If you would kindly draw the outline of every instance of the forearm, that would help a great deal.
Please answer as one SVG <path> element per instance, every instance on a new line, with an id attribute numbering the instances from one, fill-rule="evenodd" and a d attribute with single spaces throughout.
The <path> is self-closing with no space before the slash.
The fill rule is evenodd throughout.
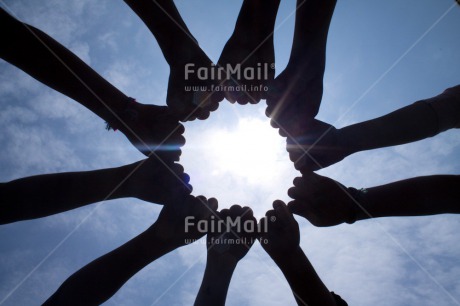
<path id="1" fill-rule="evenodd" d="M 177 52 L 185 53 L 192 46 L 196 46 L 197 42 L 190 32 L 172 0 L 158 0 L 154 1 L 150 0 L 124 0 L 127 5 L 137 14 L 155 37 L 168 63 L 171 64 L 177 59 Z M 182 54 L 181 58 L 185 56 Z"/>
<path id="2" fill-rule="evenodd" d="M 124 108 L 127 97 L 102 77 L 73 53 L 46 34 L 40 30 L 16 20 L 4 11 L 0 10 L 1 23 L 3 30 L 2 36 L 3 42 L 0 48 L 0 57 L 21 69 L 39 81 L 61 93 L 77 101 L 107 121 L 113 121 L 113 115 L 108 106 L 114 111 L 119 111 Z"/>
<path id="3" fill-rule="evenodd" d="M 114 168 L 83 172 L 75 172 L 40 175 L 24 178 L 5 183 L 0 184 L 0 193 L 1 205 L 0 224 L 42 217 L 66 211 L 100 201 L 131 196 L 123 181 L 129 174 L 129 170 L 127 166 Z"/>
<path id="4" fill-rule="evenodd" d="M 311 74 L 312 67 L 315 67 L 315 70 L 324 72 L 327 38 L 331 20 L 337 0 L 310 1 L 298 0 L 297 5 L 293 44 L 289 63 L 292 69 L 296 69 Z"/>
<path id="5" fill-rule="evenodd" d="M 75 273 L 65 281 L 53 295 L 46 301 L 44 305 L 99 305 L 106 301 L 112 296 L 134 275 L 143 268 L 158 258 L 168 253 L 178 247 L 178 245 L 169 244 L 156 238 L 151 228 L 120 247 L 95 260 Z"/>
<path id="6" fill-rule="evenodd" d="M 335 305 L 335 303 L 330 292 L 321 280 L 306 256 L 299 246 L 294 252 L 286 252 L 283 256 L 272 258 L 281 270 L 289 284 L 299 306 L 304 304 L 322 306 Z"/>
<path id="7" fill-rule="evenodd" d="M 269 37 L 268 36 L 273 34 L 277 13 L 280 4 L 280 0 L 245 0 L 240 11 L 236 24 L 234 32 L 238 35 L 244 35 L 248 28 L 254 28 L 254 25 L 257 24 L 257 29 L 261 30 L 258 37 L 263 40 Z M 249 39 L 254 39 L 254 37 L 246 37 Z"/>
<path id="8" fill-rule="evenodd" d="M 206 267 L 202 283 L 200 288 L 194 305 L 199 306 L 216 305 L 214 306 L 224 305 L 232 275 L 237 264 L 236 260 L 229 260 L 222 257 L 218 257 L 208 256 Z"/>
<path id="9" fill-rule="evenodd" d="M 442 94 L 436 97 L 415 103 L 397 110 L 382 117 L 348 126 L 338 130 L 342 145 L 351 151 L 356 152 L 378 148 L 403 144 L 416 141 L 430 137 L 448 129 L 460 127 L 460 93 L 460 86 L 455 87 L 447 90 Z"/>
<path id="10" fill-rule="evenodd" d="M 460 214 L 460 176 L 456 175 L 437 175 L 435 176 L 417 177 L 367 189 L 367 191 L 361 198 L 360 203 L 366 211 L 358 210 L 357 220 L 366 219 L 372 217 L 401 216 L 417 216 L 450 213 Z"/>

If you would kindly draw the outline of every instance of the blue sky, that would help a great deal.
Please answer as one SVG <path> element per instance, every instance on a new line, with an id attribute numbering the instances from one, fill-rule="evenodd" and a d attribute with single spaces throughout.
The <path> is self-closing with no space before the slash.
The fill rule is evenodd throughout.
<path id="1" fill-rule="evenodd" d="M 339 127 L 376 117 L 421 99 L 437 95 L 446 88 L 460 83 L 460 7 L 450 0 L 399 0 L 377 1 L 338 1 L 329 34 L 324 98 L 318 118 Z M 327 286 L 345 298 L 350 305 L 460 305 L 460 269 L 459 218 L 453 215 L 413 218 L 387 218 L 328 228 L 316 228 L 298 217 L 302 235 L 301 245 Z M 37 174 L 89 170 L 123 165 L 143 158 L 120 133 L 105 131 L 103 121 L 78 104 L 49 89 L 2 60 L 0 64 L 0 182 Z M 0 305 L 37 305 L 46 300 L 66 278 L 84 265 L 134 237 L 154 222 L 161 206 L 132 199 L 123 199 L 90 206 L 42 219 L 0 226 Z M 53 1 L 15 1 L 0 1 L 21 19 L 45 31 L 73 51 L 121 90 L 142 102 L 164 105 L 169 69 L 155 41 L 147 29 L 122 1 L 57 0 Z M 234 106 L 222 101 L 220 108 L 208 121 L 188 123 L 182 161 L 191 178 L 195 195 L 217 196 L 221 209 L 235 203 L 252 206 L 261 217 L 275 199 L 288 200 L 286 192 L 297 173 L 287 158 L 281 137 L 269 141 L 271 145 L 278 142 L 280 147 L 261 157 L 250 160 L 259 175 L 237 168 L 213 154 L 220 135 L 233 139 L 233 131 L 247 128 L 258 129 L 264 121 L 268 132 L 275 136 L 263 114 L 264 103 L 254 106 Z M 460 173 L 460 133 L 449 131 L 433 138 L 407 145 L 359 153 L 320 172 L 349 186 L 368 187 L 421 175 Z M 201 281 L 205 263 L 205 245 L 198 243 L 173 252 L 151 264 L 133 277 L 106 305 L 188 305 L 193 303 Z M 231 283 L 226 305 L 291 305 L 294 301 L 281 273 L 259 246 L 255 245 L 238 266 Z M 175 1 L 190 29 L 211 59 L 216 61 L 234 26 L 242 1 L 201 0 Z M 292 38 L 295 0 L 282 0 L 275 35 L 277 73 L 281 72 L 288 60 Z M 250 153 L 254 150 L 235 143 L 230 148 Z M 70 233 L 69 238 L 57 248 L 55 247 Z"/>

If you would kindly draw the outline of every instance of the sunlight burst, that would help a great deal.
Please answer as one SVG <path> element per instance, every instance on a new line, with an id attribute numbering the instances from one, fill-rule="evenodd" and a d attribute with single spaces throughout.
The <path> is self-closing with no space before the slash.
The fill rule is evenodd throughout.
<path id="1" fill-rule="evenodd" d="M 279 166 L 285 146 L 285 142 L 283 138 L 278 135 L 276 130 L 271 128 L 268 122 L 265 122 L 259 119 L 241 118 L 235 128 L 231 130 L 223 129 L 219 129 L 209 133 L 205 142 L 209 148 L 210 159 L 213 163 L 214 174 L 221 174 L 228 173 L 241 178 L 246 179 L 251 183 L 255 183 L 259 181 L 265 181 L 274 175 Z"/>

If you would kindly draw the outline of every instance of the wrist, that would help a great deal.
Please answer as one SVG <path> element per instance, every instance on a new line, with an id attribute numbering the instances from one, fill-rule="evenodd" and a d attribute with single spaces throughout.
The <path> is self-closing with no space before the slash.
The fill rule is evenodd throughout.
<path id="1" fill-rule="evenodd" d="M 112 191 L 108 199 L 116 199 L 123 198 L 134 197 L 131 186 L 130 179 L 125 180 L 125 178 L 129 177 L 130 172 L 129 165 L 107 169 L 106 170 L 104 181 L 109 182 L 108 185 Z"/>
<path id="2" fill-rule="evenodd" d="M 349 133 L 343 128 L 336 129 L 336 131 L 337 147 L 342 149 L 347 155 L 350 155 L 359 151 L 360 151 L 357 147 L 353 145 L 352 139 L 349 138 Z"/>
<path id="3" fill-rule="evenodd" d="M 300 246 L 297 247 L 288 251 L 285 251 L 283 256 L 273 257 L 272 258 L 281 271 L 287 279 L 291 279 L 292 277 L 297 278 L 301 278 L 300 275 L 302 275 L 308 270 L 308 266 L 309 262 Z"/>
<path id="4" fill-rule="evenodd" d="M 285 249 L 280 252 L 275 252 L 269 253 L 270 256 L 278 266 L 282 269 L 284 269 L 282 267 L 296 266 L 299 256 L 304 253 L 303 252 L 300 246 L 301 245 L 298 245 L 294 247 L 289 249 Z"/>
<path id="5" fill-rule="evenodd" d="M 348 187 L 347 190 L 352 198 L 354 203 L 351 203 L 351 210 L 350 214 L 345 222 L 351 224 L 358 220 L 369 219 L 369 214 L 367 210 L 369 206 L 368 191 L 366 188 L 357 189 L 353 187 Z"/>
<path id="6" fill-rule="evenodd" d="M 127 128 L 126 124 L 138 120 L 139 112 L 138 107 L 140 104 L 135 99 L 130 97 L 126 97 L 123 101 L 119 103 L 121 105 L 116 109 L 115 109 L 110 113 L 106 122 L 106 129 L 115 131 L 119 129 L 125 134 Z"/>
<path id="7" fill-rule="evenodd" d="M 237 259 L 232 255 L 227 252 L 228 253 L 219 254 L 215 252 L 211 251 L 208 251 L 207 256 L 207 263 L 218 271 L 232 271 L 235 269 L 237 265 L 239 260 Z"/>
<path id="8" fill-rule="evenodd" d="M 151 239 L 163 245 L 166 249 L 170 250 L 170 251 L 186 245 L 185 237 L 178 238 L 174 228 L 176 226 L 172 224 L 173 220 L 169 220 L 166 225 L 156 222 L 146 231 Z"/>

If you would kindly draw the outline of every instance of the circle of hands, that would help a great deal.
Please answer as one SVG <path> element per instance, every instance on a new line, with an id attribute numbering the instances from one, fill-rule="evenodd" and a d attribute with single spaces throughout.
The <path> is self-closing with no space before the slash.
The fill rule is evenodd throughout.
<path id="1" fill-rule="evenodd" d="M 225 46 L 216 65 L 209 59 L 188 30 L 171 1 L 164 1 L 165 15 L 155 5 L 156 1 L 124 1 L 143 19 L 156 38 L 170 67 L 166 106 L 142 104 L 121 94 L 123 102 L 112 109 L 103 103 L 103 97 L 108 101 L 119 93 L 51 38 L 39 30 L 19 22 L 2 10 L 0 16 L 15 37 L 35 36 L 28 47 L 4 44 L 1 56 L 48 85 L 78 101 L 107 121 L 107 129 L 119 129 L 137 149 L 148 157 L 144 160 L 115 169 L 123 178 L 106 198 L 131 197 L 164 205 L 156 222 L 143 233 L 119 248 L 94 261 L 70 277 L 45 304 L 50 305 L 69 305 L 69 300 L 76 304 L 100 304 L 109 298 L 133 275 L 150 262 L 179 247 L 192 243 L 207 234 L 207 263 L 204 278 L 195 305 L 223 305 L 230 280 L 237 263 L 247 254 L 256 240 L 281 269 L 290 285 L 298 304 L 331 305 L 342 305 L 334 294 L 330 295 L 301 250 L 299 227 L 292 214 L 304 217 L 316 226 L 329 226 L 354 222 L 367 213 L 358 201 L 362 191 L 346 187 L 331 179 L 312 172 L 337 163 L 356 151 L 390 145 L 386 142 L 365 146 L 349 144 L 351 137 L 344 137 L 344 132 L 327 123 L 314 119 L 318 112 L 322 97 L 327 32 L 336 1 L 311 1 L 296 11 L 296 27 L 290 60 L 286 68 L 275 78 L 275 60 L 273 40 L 274 23 L 279 2 L 274 1 L 269 5 L 253 8 L 244 2 L 235 30 Z M 263 99 L 267 102 L 266 115 L 271 118 L 271 126 L 278 129 L 281 136 L 286 138 L 286 148 L 295 168 L 303 175 L 294 179 L 293 186 L 287 192 L 293 200 L 288 203 L 276 200 L 262 219 L 256 221 L 251 208 L 237 205 L 219 211 L 217 199 L 191 195 L 190 177 L 179 163 L 182 147 L 185 143 L 183 122 L 207 119 L 224 99 L 237 104 L 257 104 Z M 36 38 L 56 52 L 52 55 L 68 60 L 66 70 L 61 70 L 58 78 L 54 78 L 41 69 L 34 60 L 15 51 L 33 49 L 44 62 L 53 63 L 54 58 L 48 58 L 49 50 L 39 55 L 41 45 L 36 45 Z M 86 80 L 101 89 L 96 100 L 83 94 L 88 88 L 79 89 L 82 84 L 72 84 L 66 88 L 75 78 L 66 79 L 67 70 L 73 70 L 87 76 Z M 460 85 L 447 90 L 440 96 L 443 103 L 459 99 Z M 427 104 L 413 104 L 413 109 L 423 116 L 433 115 L 433 110 Z M 91 199 L 69 201 L 69 210 L 99 198 L 90 196 Z M 391 144 L 399 144 L 420 139 L 400 137 Z M 459 122 L 451 119 L 445 129 L 460 127 Z M 26 218 L 37 218 L 49 212 L 31 213 Z M 149 12 L 158 16 L 149 19 L 148 12 L 151 5 L 155 7 Z M 392 122 L 405 122 L 398 115 Z M 168 31 L 157 30 L 169 23 Z M 2 223 L 14 221 L 17 216 L 13 216 Z M 435 121 L 435 134 L 441 131 Z M 422 123 L 429 127 L 429 122 L 423 117 Z M 130 263 L 119 267 L 119 261 Z M 430 130 L 425 137 L 434 136 Z M 434 211 L 421 212 L 430 215 Z M 102 103 L 107 109 L 101 110 Z M 307 283 L 312 289 L 305 288 Z"/>
<path id="2" fill-rule="evenodd" d="M 217 292 L 221 289 L 208 284 L 218 281 L 210 275 L 217 273 L 224 278 L 227 271 L 233 271 L 238 263 L 249 251 L 255 242 L 259 241 L 262 247 L 275 262 L 282 266 L 287 254 L 301 254 L 299 227 L 292 213 L 305 217 L 317 226 L 328 226 L 352 221 L 357 208 L 339 183 L 311 172 L 340 161 L 351 153 L 342 148 L 337 135 L 337 130 L 331 125 L 312 118 L 304 100 L 313 100 L 319 104 L 322 96 L 322 77 L 295 86 L 301 72 L 288 68 L 275 79 L 273 42 L 261 43 L 257 40 L 249 40 L 233 35 L 227 43 L 217 64 L 212 63 L 200 48 L 192 61 L 183 60 L 172 63 L 167 96 L 167 107 L 149 106 L 137 104 L 133 107 L 141 107 L 137 121 L 141 129 L 134 128 L 128 139 L 144 154 L 149 157 L 134 175 L 136 183 L 131 185 L 137 198 L 165 205 L 156 222 L 147 230 L 157 239 L 174 248 L 192 243 L 207 234 L 207 266 L 204 280 L 195 305 L 217 305 L 225 303 L 219 300 L 225 294 L 208 297 L 210 288 Z M 184 172 L 184 168 L 175 162 L 179 161 L 182 147 L 185 143 L 183 122 L 197 119 L 205 121 L 224 99 L 237 104 L 258 104 L 262 98 L 267 100 L 266 114 L 271 118 L 271 125 L 279 130 L 280 135 L 287 138 L 287 150 L 294 165 L 304 176 L 294 179 L 294 186 L 287 193 L 294 200 L 287 204 L 279 200 L 273 201 L 273 209 L 268 210 L 262 219 L 256 220 L 250 207 L 232 206 L 228 209 L 218 210 L 217 199 L 191 195 L 192 187 L 189 183 L 190 177 Z M 233 75 L 226 79 L 220 78 L 203 81 L 196 78 L 184 79 L 184 71 L 191 62 L 195 69 L 213 67 L 222 68 L 226 66 L 256 69 L 262 67 L 271 67 L 265 78 L 246 80 Z M 238 92 L 226 90 L 235 86 L 247 89 Z M 183 90 L 188 87 L 196 90 Z"/>

